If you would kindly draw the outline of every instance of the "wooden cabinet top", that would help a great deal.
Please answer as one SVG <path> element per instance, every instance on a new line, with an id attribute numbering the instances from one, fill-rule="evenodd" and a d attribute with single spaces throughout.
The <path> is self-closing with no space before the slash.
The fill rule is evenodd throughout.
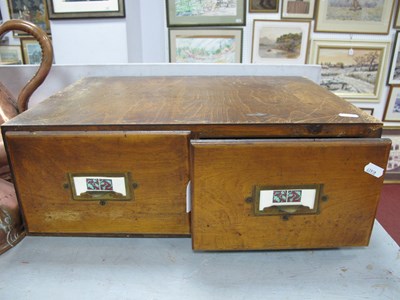
<path id="1" fill-rule="evenodd" d="M 82 129 L 83 125 L 88 130 L 187 130 L 204 137 L 248 137 L 289 136 L 370 137 L 380 136 L 382 125 L 379 121 L 311 81 L 301 77 L 269 77 L 206 76 L 202 77 L 95 77 L 82 79 L 13 119 L 5 124 L 3 130 L 24 130 L 28 127 L 32 130 L 53 130 L 57 128 L 64 130 Z"/>

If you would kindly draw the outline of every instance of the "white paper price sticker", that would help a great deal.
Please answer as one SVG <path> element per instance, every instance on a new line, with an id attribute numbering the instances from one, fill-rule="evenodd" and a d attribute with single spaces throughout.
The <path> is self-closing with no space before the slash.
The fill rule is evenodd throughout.
<path id="1" fill-rule="evenodd" d="M 384 169 L 372 163 L 369 163 L 369 164 L 365 166 L 364 171 L 369 174 L 377 178 L 379 178 L 383 175 L 384 171 Z"/>

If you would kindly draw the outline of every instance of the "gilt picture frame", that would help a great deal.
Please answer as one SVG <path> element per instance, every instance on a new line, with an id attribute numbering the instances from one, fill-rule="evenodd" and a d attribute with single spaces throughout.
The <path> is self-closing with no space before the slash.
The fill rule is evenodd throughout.
<path id="1" fill-rule="evenodd" d="M 30 64 L 39 65 L 41 62 L 42 55 L 42 51 L 41 47 L 39 43 L 36 39 L 32 38 L 22 38 L 20 39 L 21 45 L 21 50 L 24 64 Z"/>
<path id="2" fill-rule="evenodd" d="M 48 34 L 51 34 L 50 25 L 48 17 L 46 0 L 38 0 L 34 1 L 28 0 L 8 0 L 8 4 L 10 16 L 10 19 L 19 19 L 28 21 L 33 23 L 43 30 Z M 26 32 L 17 31 L 13 31 L 14 36 L 27 36 Z"/>
<path id="3" fill-rule="evenodd" d="M 282 19 L 313 19 L 314 15 L 316 0 L 282 0 L 282 4 L 281 15 Z"/>
<path id="4" fill-rule="evenodd" d="M 390 151 L 384 179 L 384 184 L 389 184 L 400 183 L 400 127 L 395 127 L 389 126 L 391 127 L 383 127 L 382 138 L 387 138 L 391 139 L 392 143 Z"/>
<path id="5" fill-rule="evenodd" d="M 245 26 L 246 22 L 246 0 L 166 0 L 167 20 L 167 27 L 181 27 L 204 26 Z"/>
<path id="6" fill-rule="evenodd" d="M 311 23 L 308 21 L 284 21 L 262 20 L 254 20 L 253 25 L 252 53 L 251 60 L 252 63 L 292 64 L 305 64 L 307 58 L 309 39 L 310 29 Z"/>
<path id="7" fill-rule="evenodd" d="M 125 5 L 124 0 L 106 0 L 96 1 L 74 0 L 47 0 L 48 9 L 49 15 L 49 19 L 73 19 L 96 18 L 125 18 Z"/>
<path id="8" fill-rule="evenodd" d="M 194 29 L 186 28 L 184 29 L 169 29 L 169 61 L 173 63 L 242 63 L 242 47 L 243 29 Z"/>
<path id="9" fill-rule="evenodd" d="M 315 32 L 353 33 L 366 34 L 388 34 L 395 0 L 354 0 L 350 1 L 346 0 L 319 0 L 316 12 Z"/>
<path id="10" fill-rule="evenodd" d="M 322 76 L 321 85 L 337 95 L 347 100 L 353 101 L 370 102 L 379 102 L 385 82 L 382 77 L 387 67 L 387 58 L 390 48 L 390 41 L 365 41 L 343 40 L 313 40 L 309 62 L 311 64 L 318 64 L 322 66 Z"/>

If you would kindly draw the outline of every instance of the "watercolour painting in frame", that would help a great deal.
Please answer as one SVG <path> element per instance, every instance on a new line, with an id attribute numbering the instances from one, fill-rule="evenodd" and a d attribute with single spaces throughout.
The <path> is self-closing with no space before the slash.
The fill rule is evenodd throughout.
<path id="1" fill-rule="evenodd" d="M 352 41 L 344 40 L 340 41 L 328 40 L 313 40 L 309 62 L 311 64 L 318 64 L 322 66 L 321 76 L 322 75 L 321 85 L 337 95 L 347 100 L 353 101 L 372 102 L 379 102 L 384 84 L 382 77 L 387 64 L 387 57 L 390 47 L 390 42 L 372 41 Z"/>
<path id="2" fill-rule="evenodd" d="M 310 25 L 310 21 L 296 21 L 298 22 L 280 21 L 254 20 L 253 27 L 253 32 L 252 53 L 251 62 L 254 63 L 290 64 L 305 64 L 306 60 L 309 39 Z"/>
<path id="3" fill-rule="evenodd" d="M 21 51 L 20 46 L 0 46 L 0 65 L 17 65 L 22 64 L 22 55 Z"/>
<path id="4" fill-rule="evenodd" d="M 316 15 L 315 32 L 324 32 L 372 34 L 387 34 L 389 30 L 394 3 L 394 0 L 319 0 Z"/>
<path id="5" fill-rule="evenodd" d="M 10 13 L 10 19 L 18 19 L 28 21 L 33 23 L 37 26 L 43 30 L 48 34 L 50 34 L 50 25 L 48 17 L 47 10 L 46 0 L 34 0 L 36 1 L 28 0 L 8 0 L 8 5 Z M 25 32 L 18 31 L 14 31 L 14 36 L 28 36 Z"/>
<path id="6" fill-rule="evenodd" d="M 246 0 L 166 0 L 167 16 L 167 27 L 180 27 L 203 26 L 244 26 L 246 23 Z"/>
<path id="7" fill-rule="evenodd" d="M 177 63 L 241 63 L 242 59 L 242 29 L 174 29 L 170 29 L 169 33 L 170 55 L 170 62 Z"/>

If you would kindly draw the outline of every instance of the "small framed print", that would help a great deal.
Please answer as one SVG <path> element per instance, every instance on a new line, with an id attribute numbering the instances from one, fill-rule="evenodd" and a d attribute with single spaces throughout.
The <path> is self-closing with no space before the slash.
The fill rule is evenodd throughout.
<path id="1" fill-rule="evenodd" d="M 394 3 L 394 0 L 376 0 L 372 1 L 368 0 L 319 0 L 316 15 L 315 31 L 318 32 L 355 33 L 366 34 L 388 34 L 391 20 Z"/>
<path id="2" fill-rule="evenodd" d="M 296 21 L 298 22 L 280 21 L 254 20 L 253 29 L 252 55 L 251 60 L 252 63 L 264 63 L 287 64 L 304 64 L 306 60 L 309 39 L 310 25 L 310 21 Z"/>
<path id="3" fill-rule="evenodd" d="M 242 29 L 170 29 L 169 32 L 170 58 L 170 62 L 179 63 L 241 63 L 242 59 Z"/>
<path id="4" fill-rule="evenodd" d="M 384 127 L 382 135 L 382 138 L 387 138 L 391 139 L 392 143 L 389 155 L 388 162 L 384 179 L 384 184 L 396 183 L 400 183 L 400 127 Z"/>
<path id="5" fill-rule="evenodd" d="M 205 26 L 225 26 L 229 25 L 236 26 L 244 26 L 246 23 L 246 0 L 166 0 L 167 16 L 167 27 L 174 27 Z"/>
<path id="6" fill-rule="evenodd" d="M 99 0 L 95 1 L 79 0 L 46 0 L 48 5 L 49 11 L 49 19 L 67 19 L 90 18 L 121 18 L 125 17 L 125 9 L 124 0 Z"/>
<path id="7" fill-rule="evenodd" d="M 400 85 L 395 85 L 397 86 L 391 86 L 386 104 L 383 120 L 385 122 L 400 122 Z"/>
<path id="8" fill-rule="evenodd" d="M 279 0 L 249 0 L 249 12 L 252 13 L 277 13 L 279 10 Z"/>
<path id="9" fill-rule="evenodd" d="M 400 29 L 400 12 L 399 14 L 400 8 L 400 3 L 398 4 L 397 5 L 394 21 L 394 26 L 392 26 L 396 29 Z"/>
<path id="10" fill-rule="evenodd" d="M 0 65 L 11 65 L 22 64 L 22 56 L 20 46 L 0 46 Z"/>
<path id="11" fill-rule="evenodd" d="M 399 32 L 396 32 L 394 47 L 391 60 L 388 78 L 387 83 L 390 84 L 400 84 L 400 45 Z"/>
<path id="12" fill-rule="evenodd" d="M 8 0 L 8 5 L 10 13 L 10 19 L 19 19 L 28 21 L 33 23 L 39 27 L 43 30 L 48 34 L 50 34 L 50 25 L 48 17 L 47 10 L 46 0 L 38 0 L 34 1 L 30 0 Z M 23 32 L 18 31 L 14 31 L 14 35 L 19 36 L 27 36 L 27 34 Z"/>
<path id="13" fill-rule="evenodd" d="M 36 65 L 41 63 L 42 54 L 42 50 L 40 45 L 38 41 L 36 39 L 26 38 L 22 38 L 20 39 L 21 43 L 21 47 L 23 59 L 23 63 L 26 64 L 34 64 Z"/>
<path id="14" fill-rule="evenodd" d="M 322 76 L 321 85 L 341 97 L 353 101 L 364 101 L 379 102 L 380 97 L 384 83 L 382 77 L 387 64 L 387 56 L 390 48 L 390 42 L 372 41 L 354 41 L 344 40 L 340 41 L 328 40 L 314 40 L 312 44 L 309 63 L 314 64 L 318 64 L 322 66 Z"/>
<path id="15" fill-rule="evenodd" d="M 283 0 L 282 3 L 282 11 L 281 13 L 282 19 L 313 19 L 314 15 L 315 5 L 315 0 Z"/>

